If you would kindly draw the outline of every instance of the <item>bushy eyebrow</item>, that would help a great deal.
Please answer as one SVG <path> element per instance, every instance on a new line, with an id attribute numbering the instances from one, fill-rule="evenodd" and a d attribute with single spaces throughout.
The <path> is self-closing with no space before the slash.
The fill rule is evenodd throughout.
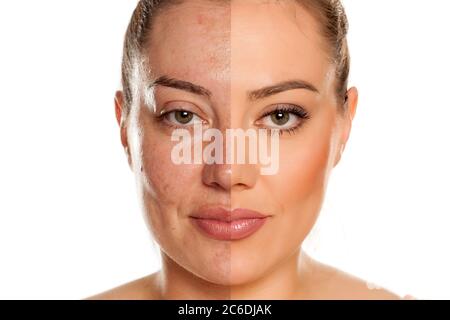
<path id="1" fill-rule="evenodd" d="M 182 90 L 198 95 L 204 96 L 211 99 L 211 92 L 207 89 L 199 85 L 190 82 L 169 77 L 165 75 L 159 77 L 154 81 L 150 84 L 149 88 L 160 85 L 161 86 L 169 87 L 177 89 Z"/>
<path id="2" fill-rule="evenodd" d="M 316 93 L 319 93 L 319 90 L 315 86 L 308 82 L 303 80 L 288 80 L 272 85 L 259 89 L 251 91 L 247 93 L 248 99 L 251 101 L 263 99 L 276 94 L 286 91 L 296 89 L 304 89 L 309 90 Z"/>

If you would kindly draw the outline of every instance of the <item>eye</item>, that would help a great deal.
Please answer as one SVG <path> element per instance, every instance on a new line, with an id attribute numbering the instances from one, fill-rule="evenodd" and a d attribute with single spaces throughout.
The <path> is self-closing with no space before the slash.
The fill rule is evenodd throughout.
<path id="1" fill-rule="evenodd" d="M 302 125 L 305 120 L 309 119 L 309 115 L 307 111 L 300 106 L 292 105 L 281 105 L 276 107 L 276 109 L 268 112 L 264 114 L 260 121 L 261 125 L 270 129 L 278 129 L 282 131 L 287 131 L 294 130 L 298 128 Z"/>
<path id="2" fill-rule="evenodd" d="M 180 126 L 189 126 L 203 123 L 202 119 L 194 113 L 189 111 L 183 110 L 172 110 L 160 116 L 164 117 L 171 125 Z"/>
<path id="3" fill-rule="evenodd" d="M 273 113 L 270 116 L 272 123 L 273 123 L 278 126 L 283 126 L 293 119 L 290 118 L 292 118 L 290 113 L 283 111 L 277 111 Z"/>

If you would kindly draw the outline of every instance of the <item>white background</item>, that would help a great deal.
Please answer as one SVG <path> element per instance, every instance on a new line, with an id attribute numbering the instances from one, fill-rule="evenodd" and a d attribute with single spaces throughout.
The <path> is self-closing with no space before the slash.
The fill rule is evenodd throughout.
<path id="1" fill-rule="evenodd" d="M 123 36 L 136 1 L 122 0 L 24 1 L 0 1 L 0 147 L 0 299 L 80 299 L 156 271 L 159 267 L 157 251 L 146 228 L 138 205 L 133 177 L 121 147 L 113 106 L 113 95 L 119 84 Z M 413 0 L 344 0 L 350 22 L 349 42 L 352 56 L 351 84 L 359 87 L 360 99 L 351 137 L 342 161 L 333 173 L 320 221 L 305 246 L 317 258 L 401 294 L 411 294 L 419 298 L 450 298 L 450 255 L 448 248 L 450 241 L 449 167 L 450 107 L 449 98 L 450 48 L 448 40 L 450 2 L 442 0 L 425 1 Z"/>

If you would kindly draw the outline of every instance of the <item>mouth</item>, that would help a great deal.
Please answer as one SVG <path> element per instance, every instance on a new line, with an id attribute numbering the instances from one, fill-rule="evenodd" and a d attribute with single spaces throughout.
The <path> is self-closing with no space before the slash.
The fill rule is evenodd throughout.
<path id="1" fill-rule="evenodd" d="M 257 232 L 264 224 L 269 216 L 249 209 L 235 209 L 231 211 L 219 207 L 203 210 L 189 217 L 194 224 L 202 233 L 211 238 L 218 240 L 238 240 L 246 238 Z"/>

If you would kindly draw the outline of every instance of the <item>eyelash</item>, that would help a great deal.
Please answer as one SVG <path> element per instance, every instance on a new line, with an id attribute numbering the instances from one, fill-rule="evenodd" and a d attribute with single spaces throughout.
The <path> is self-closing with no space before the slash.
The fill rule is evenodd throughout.
<path id="1" fill-rule="evenodd" d="M 295 134 L 300 128 L 306 120 L 310 119 L 309 113 L 303 108 L 299 106 L 295 105 L 288 104 L 286 105 L 281 105 L 277 106 L 274 110 L 264 113 L 261 118 L 262 119 L 273 114 L 280 113 L 286 113 L 293 114 L 301 119 L 298 125 L 292 128 L 284 129 L 278 129 L 280 136 L 281 136 L 285 133 L 289 133 L 289 135 Z M 186 111 L 191 113 L 197 116 L 194 112 L 188 111 L 182 108 L 178 108 L 161 114 L 155 118 L 160 122 L 167 120 L 167 116 L 175 112 L 182 112 Z M 180 125 L 179 126 L 169 121 L 166 121 L 166 124 L 171 127 L 176 129 L 181 128 L 186 128 L 186 126 Z M 269 129 L 272 133 L 274 129 Z"/>
<path id="2" fill-rule="evenodd" d="M 295 134 L 299 128 L 303 125 L 306 120 L 310 119 L 310 116 L 308 112 L 303 108 L 299 106 L 290 104 L 284 104 L 286 105 L 281 105 L 277 106 L 277 108 L 271 111 L 265 113 L 261 118 L 262 119 L 273 114 L 280 113 L 288 113 L 293 114 L 301 119 L 299 123 L 299 124 L 292 128 L 284 129 L 276 129 L 280 132 L 279 133 L 281 137 L 284 133 L 289 133 L 289 135 Z M 275 130 L 273 129 L 269 129 L 270 131 Z"/>
<path id="3" fill-rule="evenodd" d="M 196 116 L 200 118 L 195 112 L 189 111 L 185 109 L 181 108 L 177 108 L 163 113 L 157 116 L 156 115 L 156 120 L 160 123 L 165 122 L 165 125 L 167 125 L 172 128 L 177 129 L 181 129 L 189 127 L 188 125 L 177 125 L 167 120 L 167 117 L 171 114 L 177 112 L 187 112 L 191 113 Z"/>

